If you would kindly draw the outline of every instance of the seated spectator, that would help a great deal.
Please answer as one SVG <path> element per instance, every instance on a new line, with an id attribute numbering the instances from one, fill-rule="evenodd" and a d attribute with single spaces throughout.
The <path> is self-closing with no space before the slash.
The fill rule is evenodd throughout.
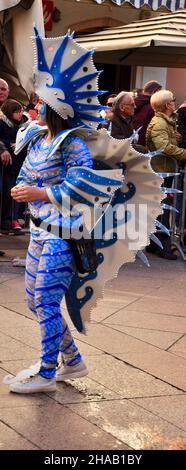
<path id="1" fill-rule="evenodd" d="M 160 150 L 164 154 L 152 158 L 151 164 L 154 171 L 159 172 L 171 172 L 175 170 L 175 164 L 171 157 L 179 161 L 186 161 L 186 149 L 178 147 L 176 137 L 176 122 L 175 103 L 175 99 L 171 91 L 167 90 L 161 90 L 152 95 L 150 103 L 155 113 L 147 129 L 146 136 L 146 144 L 149 151 Z M 170 237 L 163 233 L 159 233 L 158 237 L 161 241 L 164 248 L 163 252 L 157 248 L 156 253 L 165 258 L 170 259 L 176 259 L 176 255 L 171 252 L 171 246 Z M 168 229 L 170 228 L 169 221 L 169 210 L 164 210 L 162 215 L 158 218 Z M 173 177 L 164 178 L 163 186 L 168 187 L 172 186 Z M 170 205 L 169 195 L 168 195 L 164 202 Z"/>
<path id="2" fill-rule="evenodd" d="M 22 124 L 23 110 L 22 105 L 18 102 L 11 99 L 7 99 L 1 108 L 0 127 L 0 141 L 2 141 L 4 146 L 11 156 L 11 162 L 3 167 L 2 197 L 2 205 L 1 228 L 6 234 L 12 229 L 16 231 L 22 229 L 18 221 L 19 203 L 14 204 L 14 207 L 12 207 L 12 199 L 10 193 L 11 188 L 15 185 L 16 179 L 25 158 L 25 151 L 21 152 L 17 157 L 14 153 L 15 144 L 17 132 L 19 128 Z"/>
<path id="3" fill-rule="evenodd" d="M 122 139 L 129 138 L 133 133 L 132 118 L 134 114 L 135 105 L 134 98 L 130 92 L 121 91 L 116 97 L 112 108 L 113 114 L 112 122 L 111 135 L 112 136 L 117 139 Z"/>
<path id="4" fill-rule="evenodd" d="M 135 99 L 135 109 L 133 121 L 133 126 L 135 130 L 141 127 L 143 128 L 139 131 L 139 138 L 138 143 L 141 145 L 145 146 L 145 139 L 146 131 L 147 127 L 151 120 L 154 115 L 154 111 L 150 103 L 150 99 L 153 94 L 158 91 L 162 88 L 160 84 L 157 81 L 154 80 L 147 82 L 144 86 L 142 91 L 138 93 L 137 97 Z"/>

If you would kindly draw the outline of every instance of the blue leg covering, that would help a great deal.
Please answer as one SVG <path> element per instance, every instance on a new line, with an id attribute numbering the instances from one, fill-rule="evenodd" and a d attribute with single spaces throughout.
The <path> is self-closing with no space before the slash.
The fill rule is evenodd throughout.
<path id="1" fill-rule="evenodd" d="M 40 324 L 42 349 L 41 354 L 41 364 L 40 375 L 47 378 L 51 378 L 55 376 L 57 362 L 59 351 L 61 351 L 67 364 L 75 364 L 81 360 L 81 356 L 75 344 L 70 331 L 64 318 L 62 318 L 60 306 L 63 297 L 69 288 L 73 275 L 73 269 L 72 254 L 67 242 L 61 239 L 57 239 L 39 240 L 31 239 L 28 251 L 26 269 L 26 289 L 28 304 L 29 308 L 37 315 Z"/>

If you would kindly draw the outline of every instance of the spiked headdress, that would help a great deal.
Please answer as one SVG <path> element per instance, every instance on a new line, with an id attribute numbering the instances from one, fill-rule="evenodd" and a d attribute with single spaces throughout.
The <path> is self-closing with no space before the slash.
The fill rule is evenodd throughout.
<path id="1" fill-rule="evenodd" d="M 68 32 L 64 37 L 50 38 L 42 38 L 36 26 L 34 27 L 35 35 L 34 39 L 35 61 L 35 71 L 34 76 L 36 93 L 53 109 L 64 119 L 68 119 L 69 126 L 74 128 L 79 126 L 95 128 L 103 120 L 100 116 L 100 110 L 104 108 L 98 101 L 98 96 L 105 91 L 98 91 L 98 77 L 100 72 L 97 70 L 93 62 L 92 57 L 94 50 L 87 50 L 78 45 L 78 44 Z"/>

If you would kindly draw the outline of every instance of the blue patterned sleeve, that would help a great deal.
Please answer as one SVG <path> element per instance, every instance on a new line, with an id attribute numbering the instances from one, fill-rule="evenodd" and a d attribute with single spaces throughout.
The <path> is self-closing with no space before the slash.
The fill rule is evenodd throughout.
<path id="1" fill-rule="evenodd" d="M 64 153 L 63 157 L 64 157 L 67 169 L 68 169 L 72 166 L 85 166 L 91 168 L 92 168 L 93 164 L 93 162 L 92 157 L 88 148 L 85 142 L 80 138 L 76 136 L 70 136 L 66 139 L 64 147 Z"/>
<path id="2" fill-rule="evenodd" d="M 93 160 L 89 150 L 85 142 L 80 138 L 76 136 L 70 136 L 65 139 L 64 143 L 61 148 L 62 152 L 62 157 L 63 163 L 67 170 L 71 167 L 78 166 L 82 166 L 92 168 L 93 166 Z M 51 202 L 56 205 L 59 210 L 62 210 L 63 185 L 65 185 L 65 181 L 59 185 L 55 185 L 50 187 L 46 189 L 48 196 Z"/>

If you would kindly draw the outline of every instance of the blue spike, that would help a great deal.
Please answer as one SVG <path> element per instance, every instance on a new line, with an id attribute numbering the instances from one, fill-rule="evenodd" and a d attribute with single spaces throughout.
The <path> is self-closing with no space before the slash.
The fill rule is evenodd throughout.
<path id="1" fill-rule="evenodd" d="M 64 71 L 64 75 L 68 75 L 68 79 L 71 80 L 69 79 L 75 75 L 75 74 L 83 64 L 90 56 L 91 55 L 91 51 L 88 51 L 84 54 L 76 61 Z"/>
<path id="2" fill-rule="evenodd" d="M 84 111 L 89 111 L 96 110 L 101 111 L 99 110 L 105 109 L 105 106 L 100 105 L 102 104 L 95 105 L 97 104 L 90 104 L 78 103 L 74 102 L 74 106 L 73 107 L 74 111 L 78 111 L 79 114 L 81 114 L 81 110 Z M 58 100 L 63 102 L 64 101 L 59 98 L 60 99 Z"/>
<path id="3" fill-rule="evenodd" d="M 166 228 L 160 221 L 156 220 L 155 223 L 158 228 L 163 232 L 167 234 L 169 236 L 170 236 L 170 232 L 168 228 L 167 230 L 167 226 Z"/>
<path id="4" fill-rule="evenodd" d="M 179 193 L 177 194 L 181 193 L 179 194 L 183 193 L 183 191 L 173 188 L 171 188 L 161 187 L 161 191 L 167 194 L 170 193 L 174 193 L 176 194 Z"/>
<path id="5" fill-rule="evenodd" d="M 97 70 L 96 72 L 86 75 L 84 76 L 86 77 L 82 77 L 75 80 L 72 80 L 71 83 L 72 88 L 74 91 L 82 86 L 86 83 L 92 81 L 92 79 L 96 78 L 97 76 L 98 78 L 99 73 Z"/>
<path id="6" fill-rule="evenodd" d="M 57 50 L 52 63 L 51 68 L 51 74 L 53 71 L 53 74 L 56 70 L 60 70 L 60 66 L 63 56 L 65 50 L 69 39 L 69 35 L 67 34 L 66 34 L 60 46 Z"/>
<path id="7" fill-rule="evenodd" d="M 80 119 L 88 121 L 98 122 L 98 123 L 103 121 L 101 117 L 97 117 L 93 115 L 89 114 L 89 115 L 87 114 L 79 113 L 80 115 Z M 100 107 L 99 109 L 101 109 Z"/>
<path id="8" fill-rule="evenodd" d="M 97 96 L 105 93 L 107 92 L 102 90 L 98 91 L 100 90 L 91 91 L 87 90 L 89 91 L 80 91 L 75 93 L 75 97 L 76 101 L 78 98 L 78 100 L 90 97 L 93 96 Z M 110 107 L 105 106 L 104 109 L 108 108 Z"/>
<path id="9" fill-rule="evenodd" d="M 72 119 L 70 117 L 69 120 L 71 127 L 79 127 L 86 128 L 92 130 L 92 125 L 90 125 L 86 123 L 81 120 L 81 116 L 77 116 Z M 100 122 L 102 122 L 101 120 Z"/>
<path id="10" fill-rule="evenodd" d="M 163 209 L 171 210 L 173 212 L 179 213 L 179 210 L 178 210 L 174 207 L 164 203 L 162 203 L 161 206 Z"/>
<path id="11" fill-rule="evenodd" d="M 140 126 L 140 127 L 136 129 L 136 133 L 139 133 L 143 126 Z"/>
<path id="12" fill-rule="evenodd" d="M 87 111 L 96 110 L 100 111 L 101 110 L 107 108 L 106 106 L 102 106 L 101 104 L 90 104 L 78 103 L 74 102 L 74 104 L 73 108 L 76 112 L 77 110 L 79 114 L 81 114 L 81 110 Z M 64 100 L 60 98 L 58 98 L 58 101 L 63 102 L 64 102 Z"/>
<path id="13" fill-rule="evenodd" d="M 133 139 L 137 139 L 135 138 L 137 137 L 139 132 L 142 128 L 142 126 L 138 128 L 139 129 L 134 130 L 133 134 L 131 135 L 129 139 L 131 142 L 135 140 Z"/>
<path id="14" fill-rule="evenodd" d="M 149 262 L 147 258 L 143 252 L 144 251 L 140 250 L 136 253 L 136 255 L 147 267 L 151 267 L 150 266 Z"/>
<path id="15" fill-rule="evenodd" d="M 180 173 L 166 172 L 156 172 L 157 175 L 163 178 L 170 177 L 168 176 L 173 176 L 180 175 Z"/>
<path id="16" fill-rule="evenodd" d="M 37 24 L 38 23 L 34 23 L 33 27 L 34 29 L 35 34 L 35 38 L 39 37 L 42 41 L 42 37 L 40 33 L 39 28 Z"/>
<path id="17" fill-rule="evenodd" d="M 42 39 L 39 33 L 39 31 L 35 25 L 34 29 L 35 33 L 35 38 L 37 46 L 37 51 L 38 69 L 40 71 L 48 72 L 50 73 L 48 65 L 46 61 L 43 47 L 42 43 Z"/>
<path id="18" fill-rule="evenodd" d="M 162 249 L 163 249 L 163 246 L 161 242 L 158 237 L 154 234 L 151 234 L 150 239 L 157 245 Z"/>
<path id="19" fill-rule="evenodd" d="M 148 157 L 153 157 L 161 155 L 163 153 L 164 149 L 161 149 L 153 151 L 147 153 L 146 155 L 150 156 Z"/>
<path id="20" fill-rule="evenodd" d="M 108 121 L 104 119 L 101 121 L 102 126 L 103 125 L 107 125 L 108 123 Z"/>

